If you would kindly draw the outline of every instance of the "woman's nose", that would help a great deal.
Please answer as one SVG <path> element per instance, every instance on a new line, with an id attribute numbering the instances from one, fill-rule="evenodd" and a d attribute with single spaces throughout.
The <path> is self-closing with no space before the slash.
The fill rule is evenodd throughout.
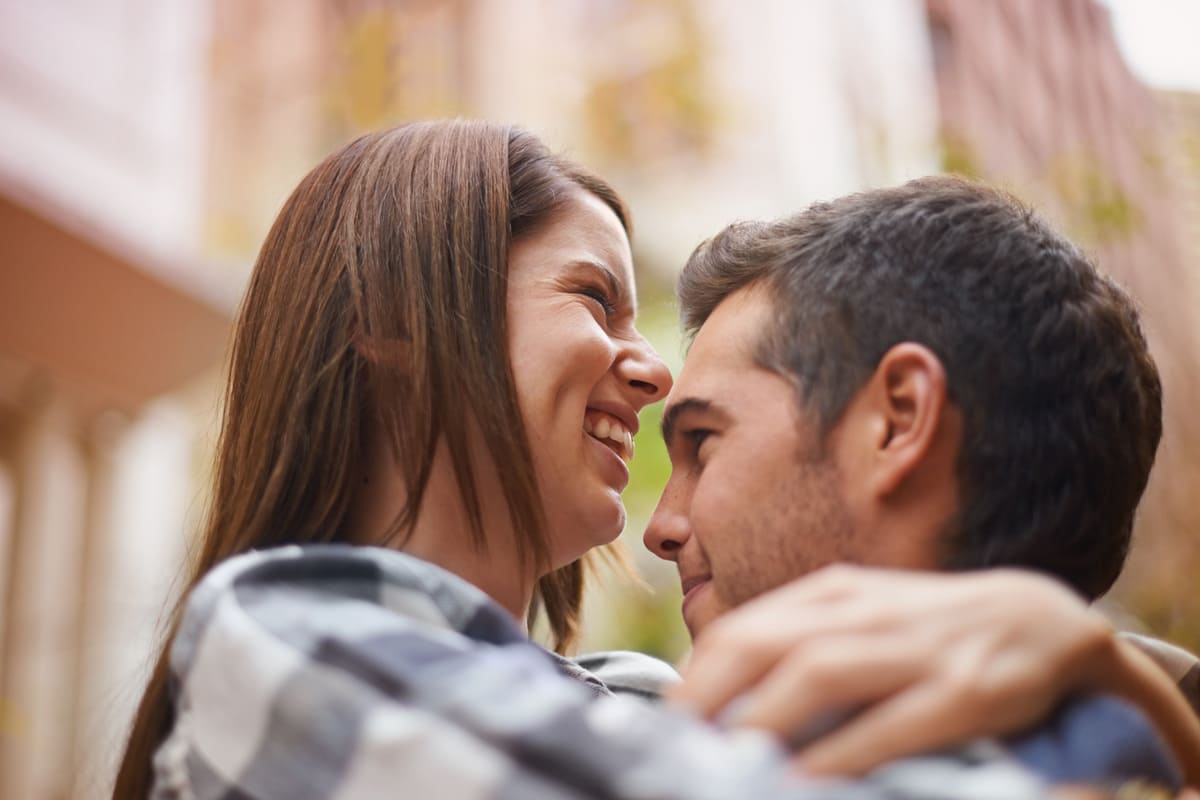
<path id="1" fill-rule="evenodd" d="M 630 344 L 628 353 L 615 366 L 623 385 L 630 387 L 629 398 L 639 410 L 646 405 L 664 399 L 672 386 L 672 378 L 667 365 L 647 340 L 639 335 L 637 339 Z"/>

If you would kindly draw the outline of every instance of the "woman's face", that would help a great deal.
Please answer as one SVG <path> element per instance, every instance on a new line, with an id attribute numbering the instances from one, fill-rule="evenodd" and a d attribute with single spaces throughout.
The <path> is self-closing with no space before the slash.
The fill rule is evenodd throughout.
<path id="1" fill-rule="evenodd" d="M 594 546 L 612 541 L 623 529 L 625 513 L 620 494 L 627 483 L 638 410 L 665 397 L 672 379 L 663 361 L 635 327 L 636 300 L 630 245 L 617 216 L 602 200 L 578 188 L 548 222 L 510 246 L 507 308 L 510 352 L 519 403 L 545 508 L 554 568 L 573 561 Z"/>

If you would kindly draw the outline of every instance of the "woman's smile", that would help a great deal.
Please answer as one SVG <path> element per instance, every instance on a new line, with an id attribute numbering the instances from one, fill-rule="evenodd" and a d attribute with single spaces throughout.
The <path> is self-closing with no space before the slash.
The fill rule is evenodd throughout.
<path id="1" fill-rule="evenodd" d="M 629 463 L 634 455 L 633 434 L 622 420 L 607 413 L 589 408 L 585 416 L 583 426 L 585 433 L 612 449 L 625 463 Z"/>
<path id="2" fill-rule="evenodd" d="M 515 383 L 549 529 L 557 533 L 551 543 L 555 564 L 569 563 L 592 547 L 613 541 L 625 526 L 625 511 L 620 495 L 628 483 L 640 408 L 665 396 L 672 382 L 666 366 L 635 326 L 636 294 L 630 244 L 617 214 L 597 198 L 580 189 L 563 201 L 554 221 L 514 242 L 511 247 L 508 298 L 509 345 Z"/>

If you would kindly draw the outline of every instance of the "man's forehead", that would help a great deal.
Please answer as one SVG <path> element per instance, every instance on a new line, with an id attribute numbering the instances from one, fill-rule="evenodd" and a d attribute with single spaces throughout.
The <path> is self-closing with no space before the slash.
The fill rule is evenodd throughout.
<path id="1" fill-rule="evenodd" d="M 704 427 L 714 426 L 727 433 L 736 428 L 765 426 L 795 425 L 798 419 L 793 386 L 786 377 L 760 363 L 758 351 L 762 337 L 775 312 L 772 299 L 766 291 L 756 286 L 732 294 L 716 307 L 699 331 L 668 397 L 663 416 L 663 431 L 670 448 L 682 420 L 693 419 Z"/>
<path id="2" fill-rule="evenodd" d="M 728 387 L 727 382 L 731 373 L 757 368 L 755 353 L 763 329 L 770 319 L 770 301 L 760 289 L 740 289 L 719 304 L 700 328 L 690 348 L 668 399 L 668 407 L 672 399 L 710 393 L 723 386 Z"/>

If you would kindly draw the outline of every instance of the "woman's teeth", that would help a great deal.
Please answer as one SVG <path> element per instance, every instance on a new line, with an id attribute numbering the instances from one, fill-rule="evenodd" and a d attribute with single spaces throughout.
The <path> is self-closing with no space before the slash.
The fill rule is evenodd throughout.
<path id="1" fill-rule="evenodd" d="M 585 417 L 583 426 L 586 433 L 601 441 L 611 442 L 618 446 L 619 454 L 626 463 L 632 459 L 634 451 L 632 435 L 623 425 L 603 415 L 594 421 Z"/>

